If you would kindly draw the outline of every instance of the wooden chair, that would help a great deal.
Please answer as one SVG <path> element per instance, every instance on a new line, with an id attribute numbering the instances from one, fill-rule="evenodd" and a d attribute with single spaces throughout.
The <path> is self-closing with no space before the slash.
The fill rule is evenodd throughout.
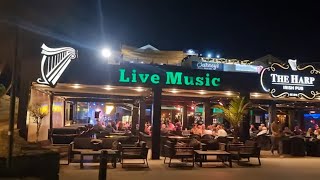
<path id="1" fill-rule="evenodd" d="M 147 158 L 148 156 L 148 152 L 149 148 L 147 146 L 146 142 L 142 141 L 141 140 L 138 144 L 138 146 L 128 146 L 120 144 L 119 143 L 120 158 L 122 166 L 123 169 L 124 165 L 124 160 L 127 159 L 142 159 L 143 161 L 143 163 L 125 163 L 127 164 L 145 164 L 147 168 L 149 167 Z"/>
<path id="2" fill-rule="evenodd" d="M 182 147 L 176 146 L 173 142 L 169 141 L 166 141 L 168 142 L 164 145 L 164 149 L 165 155 L 164 164 L 167 164 L 166 159 L 168 157 L 170 159 L 168 165 L 170 168 L 172 163 L 171 164 L 172 159 L 181 159 L 183 163 L 183 159 L 186 159 L 191 158 L 192 160 L 192 167 L 194 167 L 194 151 L 193 147 Z"/>
<path id="3" fill-rule="evenodd" d="M 241 159 L 244 158 L 248 159 L 248 163 L 249 162 L 251 157 L 255 157 L 258 159 L 259 165 L 261 165 L 260 156 L 260 152 L 261 148 L 257 146 L 257 143 L 253 141 L 246 141 L 244 145 L 238 144 L 229 144 L 227 150 L 227 151 L 231 153 L 233 157 L 235 157 L 239 165 Z"/>

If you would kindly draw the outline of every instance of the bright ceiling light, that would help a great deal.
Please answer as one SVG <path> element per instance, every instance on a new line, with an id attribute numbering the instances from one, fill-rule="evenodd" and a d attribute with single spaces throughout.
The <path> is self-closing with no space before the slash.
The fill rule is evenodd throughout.
<path id="1" fill-rule="evenodd" d="M 112 105 L 106 105 L 106 113 L 107 115 L 111 113 L 114 108 L 114 106 Z"/>
<path id="2" fill-rule="evenodd" d="M 107 58 L 111 57 L 112 53 L 110 49 L 108 48 L 103 48 L 101 52 L 101 53 L 103 57 Z"/>
<path id="3" fill-rule="evenodd" d="M 216 58 L 220 58 L 220 55 L 218 54 L 217 53 Z"/>
<path id="4" fill-rule="evenodd" d="M 115 89 L 110 86 L 108 84 L 107 87 L 106 85 L 104 89 L 109 91 L 110 90 Z"/>
<path id="5" fill-rule="evenodd" d="M 257 93 L 252 93 L 253 98 L 254 97 L 258 97 L 262 95 L 258 93 Z"/>
<path id="6" fill-rule="evenodd" d="M 211 58 L 212 56 L 211 52 L 210 54 L 209 52 L 207 55 L 208 58 Z"/>
<path id="7" fill-rule="evenodd" d="M 80 84 L 76 84 L 72 85 L 73 88 L 77 89 L 81 88 Z"/>
<path id="8" fill-rule="evenodd" d="M 140 87 L 138 87 L 134 89 L 135 91 L 140 92 L 144 91 L 144 88 Z"/>
<path id="9" fill-rule="evenodd" d="M 199 94 L 203 95 L 207 93 L 203 90 L 201 90 L 200 89 Z"/>
<path id="10" fill-rule="evenodd" d="M 173 89 L 169 92 L 173 93 L 177 93 L 180 92 L 176 89 Z"/>

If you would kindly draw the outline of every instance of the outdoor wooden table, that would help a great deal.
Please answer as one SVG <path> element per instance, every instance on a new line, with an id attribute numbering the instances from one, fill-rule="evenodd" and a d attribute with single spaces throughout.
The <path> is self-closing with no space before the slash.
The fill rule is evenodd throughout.
<path id="1" fill-rule="evenodd" d="M 174 139 L 178 140 L 185 139 L 189 139 L 189 137 L 183 136 L 168 136 L 168 139 Z"/>
<path id="2" fill-rule="evenodd" d="M 91 156 L 96 157 L 101 155 L 101 151 L 103 150 L 93 151 L 95 150 L 82 150 L 80 153 L 80 166 L 81 170 L 84 166 L 83 164 L 84 156 Z M 109 150 L 104 150 L 102 151 L 107 151 L 107 157 L 111 157 L 112 166 L 115 168 L 116 168 L 117 159 L 119 156 L 119 152 L 118 150 L 114 150 L 108 149 Z"/>
<path id="3" fill-rule="evenodd" d="M 116 132 L 114 133 L 110 133 L 110 135 L 121 136 L 123 136 L 127 133 L 123 132 Z"/>
<path id="4" fill-rule="evenodd" d="M 232 168 L 232 163 L 231 154 L 228 152 L 220 150 L 209 150 L 205 151 L 201 150 L 195 150 L 194 153 L 195 151 L 196 160 L 199 159 L 199 166 L 202 167 L 202 163 L 205 162 L 211 162 L 207 160 L 207 156 L 211 156 L 215 155 L 216 156 L 222 156 L 222 158 L 221 159 L 217 158 L 218 159 L 212 162 L 221 161 L 224 165 L 224 157 L 227 157 L 227 161 L 229 162 L 229 167 Z"/>

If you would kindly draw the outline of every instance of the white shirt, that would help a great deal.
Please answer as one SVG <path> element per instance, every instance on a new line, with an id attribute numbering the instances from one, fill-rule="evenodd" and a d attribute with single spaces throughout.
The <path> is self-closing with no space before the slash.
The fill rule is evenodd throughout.
<path id="1" fill-rule="evenodd" d="M 260 131 L 257 135 L 258 136 L 265 134 L 267 134 L 268 130 L 264 130 Z"/>
<path id="2" fill-rule="evenodd" d="M 204 134 L 212 135 L 213 134 L 212 130 L 204 130 Z"/>
<path id="3" fill-rule="evenodd" d="M 219 129 L 217 133 L 217 136 L 220 137 L 226 137 L 227 136 L 227 132 L 223 129 Z"/>

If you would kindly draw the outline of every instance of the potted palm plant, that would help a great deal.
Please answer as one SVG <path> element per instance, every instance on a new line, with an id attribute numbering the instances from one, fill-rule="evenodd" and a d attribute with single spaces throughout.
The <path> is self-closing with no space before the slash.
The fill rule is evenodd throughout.
<path id="1" fill-rule="evenodd" d="M 234 129 L 233 134 L 234 139 L 233 140 L 234 143 L 238 142 L 238 135 L 240 127 L 240 124 L 243 120 L 245 116 L 248 112 L 248 107 L 250 103 L 246 101 L 245 97 L 235 97 L 237 98 L 233 98 L 230 102 L 229 105 L 226 106 L 220 105 L 215 106 L 223 111 L 222 116 L 231 124 Z"/>
<path id="2" fill-rule="evenodd" d="M 40 130 L 43 120 L 48 114 L 49 113 L 48 110 L 47 106 L 42 106 L 41 104 L 37 103 L 35 104 L 30 105 L 28 109 L 30 113 L 30 116 L 34 118 L 34 124 L 35 122 L 37 126 L 36 131 L 36 142 L 38 142 L 39 134 Z"/>

